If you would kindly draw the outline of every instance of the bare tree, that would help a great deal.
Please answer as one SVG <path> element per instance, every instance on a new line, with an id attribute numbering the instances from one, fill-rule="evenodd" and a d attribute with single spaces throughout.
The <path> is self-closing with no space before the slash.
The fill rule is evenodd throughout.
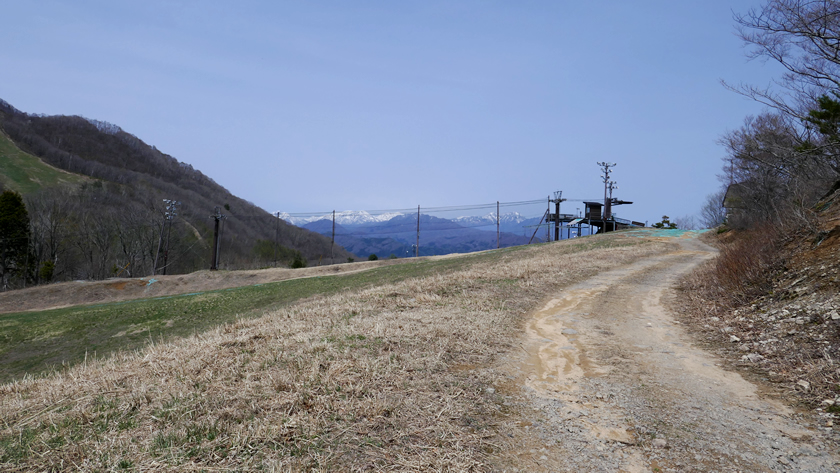
<path id="1" fill-rule="evenodd" d="M 720 191 L 710 194 L 706 197 L 706 201 L 701 209 L 700 216 L 700 221 L 704 228 L 714 228 L 724 223 L 726 217 L 726 213 L 723 205 L 723 201 L 725 194 L 725 189 L 720 190 Z"/>
<path id="2" fill-rule="evenodd" d="M 680 217 L 675 219 L 675 223 L 678 228 L 684 230 L 694 230 L 698 229 L 696 218 L 692 215 L 688 215 Z"/>
<path id="3" fill-rule="evenodd" d="M 773 60 L 785 68 L 785 74 L 773 83 L 777 88 L 745 85 L 730 88 L 792 116 L 805 120 L 819 97 L 825 95 L 827 91 L 840 89 L 840 8 L 840 2 L 832 0 L 769 0 L 760 8 L 752 9 L 745 14 L 734 15 L 739 36 L 751 48 L 748 54 L 750 58 L 763 58 Z"/>
<path id="4" fill-rule="evenodd" d="M 815 152 L 807 136 L 791 117 L 781 113 L 764 113 L 757 117 L 747 117 L 741 129 L 727 133 L 720 141 L 727 151 L 722 179 L 726 185 L 737 184 L 741 203 L 745 211 L 734 217 L 743 221 L 730 221 L 731 224 L 749 226 L 754 221 L 769 221 L 780 225 L 790 223 L 792 219 L 806 215 L 801 210 L 810 207 L 838 177 L 838 173 L 825 153 Z M 796 223 L 807 223 L 807 219 Z"/>
<path id="5" fill-rule="evenodd" d="M 30 222 L 32 234 L 32 246 L 36 269 L 40 270 L 43 265 L 48 263 L 53 270 L 48 272 L 49 279 L 62 273 L 66 268 L 64 263 L 67 258 L 67 252 L 69 244 L 68 228 L 70 225 L 74 202 L 71 198 L 71 192 L 68 188 L 59 187 L 44 190 L 36 194 L 26 197 L 27 207 L 31 209 L 30 216 Z M 37 271 L 38 278 L 40 282 L 40 271 Z"/>

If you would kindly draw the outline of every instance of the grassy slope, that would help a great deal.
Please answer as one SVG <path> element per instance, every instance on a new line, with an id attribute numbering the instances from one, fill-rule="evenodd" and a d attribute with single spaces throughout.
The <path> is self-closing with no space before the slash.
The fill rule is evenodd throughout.
<path id="1" fill-rule="evenodd" d="M 131 350 L 141 348 L 151 341 L 157 342 L 173 336 L 187 336 L 243 317 L 248 318 L 315 295 L 322 296 L 400 281 L 410 277 L 421 277 L 453 271 L 478 262 L 492 260 L 521 250 L 526 247 L 515 247 L 491 253 L 483 253 L 433 261 L 411 262 L 378 268 L 354 274 L 300 279 L 191 294 L 27 312 L 0 315 L 0 383 L 9 381 L 27 374 L 38 374 L 65 363 L 72 365 L 90 356 L 104 356 L 119 350 Z M 581 251 L 603 243 L 594 240 L 573 246 L 570 251 Z"/>
<path id="2" fill-rule="evenodd" d="M 432 470 L 489 470 L 497 455 L 505 456 L 516 428 L 506 419 L 510 409 L 488 388 L 501 381 L 501 374 L 488 367 L 502 354 L 515 349 L 521 316 L 558 288 L 644 256 L 666 251 L 662 244 L 608 234 L 583 239 L 382 268 L 355 275 L 293 281 L 228 291 L 232 299 L 214 312 L 217 321 L 236 319 L 240 309 L 249 307 L 257 317 L 222 326 L 199 335 L 149 347 L 136 354 L 124 353 L 106 361 L 81 364 L 61 375 L 0 386 L 0 469 L 19 471 L 64 469 L 73 464 L 77 470 L 164 470 L 203 469 L 291 471 Z M 170 301 L 182 301 L 191 316 L 207 294 L 86 308 L 75 320 L 89 319 L 88 331 L 132 305 L 156 307 L 169 318 L 178 318 Z M 266 313 L 256 306 L 274 305 L 282 294 L 288 301 L 326 292 Z M 134 322 L 125 319 L 123 330 Z M 252 300 L 264 293 L 262 302 Z"/>
<path id="3" fill-rule="evenodd" d="M 66 183 L 77 184 L 84 181 L 84 177 L 62 171 L 44 163 L 38 158 L 22 151 L 4 134 L 0 131 L 0 181 L 7 188 L 25 194 L 36 192 L 40 189 Z"/>

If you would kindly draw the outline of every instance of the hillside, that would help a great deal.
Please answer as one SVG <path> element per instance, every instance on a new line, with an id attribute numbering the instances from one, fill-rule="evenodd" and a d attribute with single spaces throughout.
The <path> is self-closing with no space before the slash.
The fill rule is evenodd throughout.
<path id="1" fill-rule="evenodd" d="M 86 234 L 106 232 L 99 247 L 84 251 L 96 253 L 92 258 L 70 254 L 58 259 L 56 252 L 70 250 L 74 245 L 44 248 L 39 261 L 55 260 L 61 266 L 56 274 L 60 278 L 99 278 L 125 273 L 137 276 L 151 273 L 165 216 L 163 198 L 181 202 L 171 226 L 169 273 L 187 272 L 209 267 L 214 207 L 220 207 L 226 216 L 222 226 L 221 263 L 224 268 L 251 268 L 274 265 L 275 253 L 285 265 L 297 251 L 313 263 L 330 253 L 330 240 L 322 236 L 287 224 L 251 203 L 233 195 L 220 185 L 191 166 L 165 154 L 115 125 L 76 116 L 46 116 L 23 113 L 0 99 L 0 153 L 3 157 L 4 185 L 24 193 L 38 215 L 48 215 L 51 223 L 45 225 L 53 228 L 53 209 L 56 219 L 63 219 L 67 235 L 81 231 Z M 352 255 L 339 247 L 334 250 L 342 262 Z M 137 248 L 126 249 L 126 239 L 136 243 Z M 59 185 L 65 182 L 76 185 L 70 190 Z M 57 208 L 76 202 L 74 209 Z M 274 240 L 281 245 L 274 251 Z"/>
<path id="2" fill-rule="evenodd" d="M 730 362 L 768 378 L 788 390 L 795 391 L 802 402 L 825 412 L 840 412 L 840 370 L 837 365 L 840 355 L 840 263 L 836 257 L 840 252 L 840 192 L 836 187 L 813 208 L 813 228 L 800 228 L 790 233 L 782 233 L 770 226 L 744 231 L 730 231 L 711 238 L 721 249 L 721 257 L 684 283 L 688 313 L 693 314 L 693 321 L 706 335 L 706 340 L 723 350 Z"/>
<path id="3" fill-rule="evenodd" d="M 77 174 L 66 172 L 46 164 L 38 158 L 22 151 L 15 145 L 7 135 L 0 130 L 0 186 L 24 194 L 30 194 L 49 187 L 64 185 L 79 185 L 87 180 L 83 177 Z"/>

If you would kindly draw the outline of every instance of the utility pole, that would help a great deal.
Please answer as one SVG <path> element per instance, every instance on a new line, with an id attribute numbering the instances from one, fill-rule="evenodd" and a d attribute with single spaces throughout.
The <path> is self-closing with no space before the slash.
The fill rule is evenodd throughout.
<path id="1" fill-rule="evenodd" d="M 221 208 L 217 206 L 214 210 L 214 215 L 209 216 L 215 220 L 214 225 L 214 238 L 213 243 L 211 265 L 210 270 L 217 270 L 219 262 L 220 236 L 220 221 L 227 217 L 221 213 Z"/>
<path id="2" fill-rule="evenodd" d="M 335 230 L 335 210 L 333 210 L 332 213 L 332 226 L 331 247 L 331 264 L 334 264 L 334 252 Z"/>
<path id="3" fill-rule="evenodd" d="M 497 249 L 501 248 L 500 247 L 500 217 L 499 213 L 500 209 L 500 204 L 498 200 L 497 202 L 497 214 L 496 212 L 497 220 Z"/>
<path id="4" fill-rule="evenodd" d="M 562 191 L 555 191 L 554 193 L 555 199 L 550 201 L 555 203 L 555 212 L 554 216 L 555 230 L 555 241 L 558 241 L 560 238 L 560 203 L 567 200 L 562 198 Z"/>
<path id="5" fill-rule="evenodd" d="M 166 223 L 166 214 L 164 214 L 164 219 L 162 224 L 160 228 L 159 243 L 155 255 L 153 267 L 153 275 L 157 275 L 159 257 L 160 253 L 163 243 L 163 238 L 164 230 Z"/>
<path id="6" fill-rule="evenodd" d="M 609 181 L 608 186 L 609 196 L 609 200 L 608 198 L 607 203 L 606 210 L 607 218 L 612 218 L 612 213 L 611 208 L 613 200 L 612 194 L 614 190 L 619 189 L 615 181 Z M 613 219 L 613 232 L 615 229 L 615 222 Z"/>
<path id="7" fill-rule="evenodd" d="M 547 199 L 546 223 L 546 242 L 550 242 L 551 241 L 550 236 L 550 232 L 551 232 L 550 228 L 551 214 L 550 210 L 551 198 L 552 197 L 548 196 Z"/>
<path id="8" fill-rule="evenodd" d="M 420 227 L 420 207 L 418 204 L 417 221 L 417 233 L 415 251 L 415 257 L 419 257 L 419 249 Z"/>
<path id="9" fill-rule="evenodd" d="M 165 214 L 165 218 L 168 223 L 166 242 L 164 250 L 164 256 L 162 274 L 166 275 L 168 263 L 168 256 L 170 241 L 172 222 L 175 216 L 177 216 L 177 206 L 180 205 L 180 202 L 168 199 L 162 199 L 166 203 L 167 209 Z"/>
<path id="10" fill-rule="evenodd" d="M 276 269 L 277 265 L 277 251 L 279 243 L 279 231 L 280 211 L 276 212 L 277 221 L 276 221 L 274 249 L 274 266 Z"/>
<path id="11" fill-rule="evenodd" d="M 597 162 L 598 165 L 601 166 L 603 174 L 601 177 L 603 181 L 605 186 L 604 203 L 604 213 L 602 217 L 604 221 L 605 221 L 609 218 L 608 211 L 608 187 L 610 180 L 610 176 L 611 168 L 616 166 L 616 163 L 602 162 Z M 604 223 L 604 227 L 606 230 L 606 222 Z"/>

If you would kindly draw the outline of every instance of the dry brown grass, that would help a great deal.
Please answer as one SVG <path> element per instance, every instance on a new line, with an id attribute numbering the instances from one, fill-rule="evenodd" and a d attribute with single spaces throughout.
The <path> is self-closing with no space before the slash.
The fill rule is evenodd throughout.
<path id="1" fill-rule="evenodd" d="M 664 250 L 665 244 L 634 240 L 623 246 L 610 246 L 621 237 L 608 236 L 536 247 L 501 255 L 497 261 L 480 263 L 466 269 L 360 291 L 315 299 L 258 318 L 227 325 L 200 335 L 78 366 L 61 374 L 0 386 L 0 470 L 266 470 L 270 471 L 451 470 L 488 470 L 508 446 L 498 395 L 486 390 L 501 376 L 492 368 L 494 361 L 517 345 L 522 317 L 549 292 L 611 266 Z"/>
<path id="2" fill-rule="evenodd" d="M 782 264 L 782 233 L 774 227 L 768 225 L 738 234 L 736 238 L 718 242 L 720 253 L 715 259 L 707 263 L 694 272 L 688 284 L 693 288 L 690 295 L 698 297 L 711 304 L 711 313 L 729 310 L 749 302 L 756 298 L 765 294 L 772 288 L 771 275 Z"/>

